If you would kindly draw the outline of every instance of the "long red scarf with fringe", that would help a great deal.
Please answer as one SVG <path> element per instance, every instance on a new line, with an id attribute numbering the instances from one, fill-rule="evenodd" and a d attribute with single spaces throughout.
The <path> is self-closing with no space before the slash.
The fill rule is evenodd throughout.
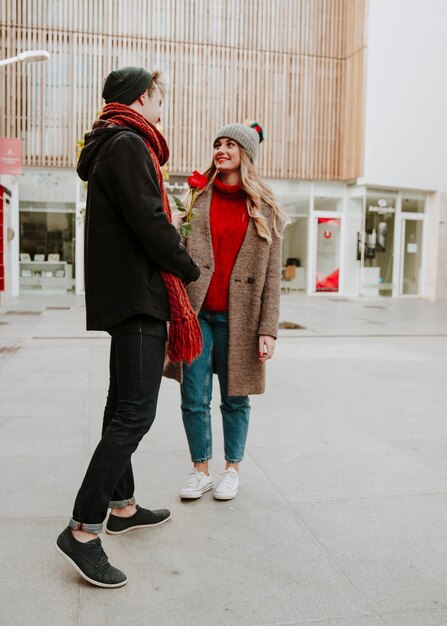
<path id="1" fill-rule="evenodd" d="M 189 364 L 200 355 L 203 345 L 203 339 L 198 319 L 191 305 L 184 286 L 180 278 L 170 273 L 161 271 L 161 275 L 168 293 L 170 309 L 170 317 L 168 347 L 168 357 L 173 362 L 185 362 Z M 141 115 L 126 105 L 115 103 L 111 103 L 104 106 L 98 119 L 105 121 L 109 124 L 132 128 L 138 131 L 143 137 L 154 164 L 161 193 L 163 210 L 172 224 L 172 216 L 169 201 L 165 188 L 161 168 L 167 161 L 169 157 L 169 149 L 165 139 L 155 126 L 149 122 Z"/>

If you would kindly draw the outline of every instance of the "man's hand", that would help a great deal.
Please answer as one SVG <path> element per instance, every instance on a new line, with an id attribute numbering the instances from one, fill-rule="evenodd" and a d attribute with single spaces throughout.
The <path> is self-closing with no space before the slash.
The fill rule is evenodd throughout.
<path id="1" fill-rule="evenodd" d="M 275 337 L 270 336 L 266 335 L 259 335 L 259 348 L 258 357 L 259 363 L 263 363 L 267 360 L 271 359 L 274 353 L 276 341 Z"/>

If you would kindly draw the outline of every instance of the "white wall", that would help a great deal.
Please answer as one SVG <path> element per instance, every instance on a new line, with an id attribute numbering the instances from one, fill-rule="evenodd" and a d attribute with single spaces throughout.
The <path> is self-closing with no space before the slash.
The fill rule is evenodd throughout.
<path id="1" fill-rule="evenodd" d="M 447 191 L 447 30 L 447 0 L 369 0 L 369 12 L 367 28 L 367 72 L 366 76 L 365 165 L 363 182 L 373 185 Z"/>

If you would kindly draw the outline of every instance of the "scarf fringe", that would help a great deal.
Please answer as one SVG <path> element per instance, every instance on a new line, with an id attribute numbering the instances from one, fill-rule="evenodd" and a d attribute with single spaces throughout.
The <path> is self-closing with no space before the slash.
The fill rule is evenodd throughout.
<path id="1" fill-rule="evenodd" d="M 170 306 L 170 320 L 168 342 L 168 356 L 172 363 L 185 361 L 189 366 L 192 361 L 200 355 L 203 347 L 203 341 L 202 334 L 199 322 L 190 302 L 184 286 L 178 278 L 169 273 L 161 272 L 168 294 Z"/>
<path id="2" fill-rule="evenodd" d="M 194 315 L 186 318 L 171 320 L 169 327 L 168 352 L 169 360 L 174 363 L 180 362 L 184 362 L 189 365 L 200 355 L 203 345 L 203 340 L 200 326 L 198 322 L 197 317 Z"/>

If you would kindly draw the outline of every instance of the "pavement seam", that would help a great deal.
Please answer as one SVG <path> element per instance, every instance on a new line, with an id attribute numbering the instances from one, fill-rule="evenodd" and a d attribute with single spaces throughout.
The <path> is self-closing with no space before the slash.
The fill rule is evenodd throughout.
<path id="1" fill-rule="evenodd" d="M 265 626 L 305 626 L 309 624 L 324 624 L 325 622 L 330 623 L 335 620 L 344 619 L 359 619 L 372 617 L 374 618 L 378 617 L 379 621 L 383 624 L 385 624 L 380 616 L 370 613 L 371 614 L 354 615 L 343 615 L 320 619 L 308 619 L 304 621 L 296 622 L 274 622 L 266 624 Z"/>
<path id="2" fill-rule="evenodd" d="M 427 497 L 440 496 L 447 496 L 447 491 L 435 491 L 437 492 L 423 493 L 415 493 L 374 496 L 359 498 L 340 498 L 311 501 L 290 501 L 290 505 L 311 505 L 315 504 L 338 503 L 360 502 L 367 501 L 381 500 L 401 498 Z"/>

